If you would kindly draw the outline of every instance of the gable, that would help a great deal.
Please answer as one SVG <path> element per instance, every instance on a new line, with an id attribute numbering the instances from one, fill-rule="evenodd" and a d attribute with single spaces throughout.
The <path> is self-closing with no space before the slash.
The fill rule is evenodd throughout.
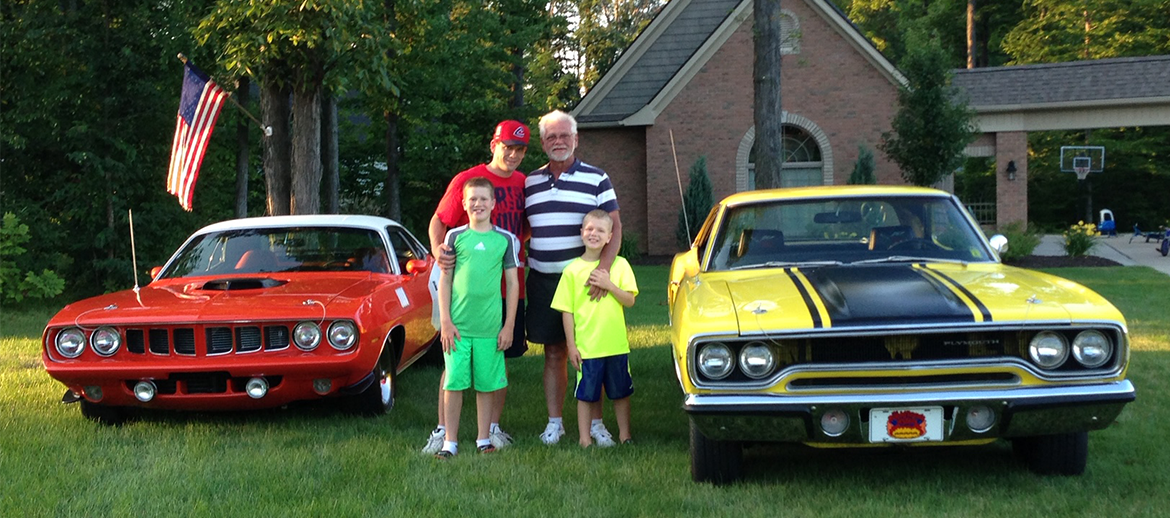
<path id="1" fill-rule="evenodd" d="M 652 125 L 661 112 L 744 23 L 750 20 L 752 0 L 675 0 L 669 3 L 626 51 L 614 66 L 586 95 L 572 113 L 583 127 L 603 127 Z M 826 0 L 802 0 L 805 4 L 839 34 L 892 84 L 904 84 L 902 76 L 837 8 Z"/>

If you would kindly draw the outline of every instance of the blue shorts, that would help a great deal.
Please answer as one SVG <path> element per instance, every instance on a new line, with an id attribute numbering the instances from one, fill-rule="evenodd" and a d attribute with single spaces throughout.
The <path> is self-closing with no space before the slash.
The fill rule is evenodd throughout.
<path id="1" fill-rule="evenodd" d="M 583 359 L 580 371 L 577 376 L 576 398 L 580 401 L 589 402 L 598 402 L 601 398 L 602 386 L 610 400 L 615 400 L 627 398 L 633 394 L 634 388 L 628 365 L 628 353 L 600 358 Z"/>

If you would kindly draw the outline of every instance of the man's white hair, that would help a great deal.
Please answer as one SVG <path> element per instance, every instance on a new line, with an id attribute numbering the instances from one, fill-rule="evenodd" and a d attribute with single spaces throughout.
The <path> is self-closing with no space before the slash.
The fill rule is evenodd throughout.
<path id="1" fill-rule="evenodd" d="M 540 120 L 538 126 L 542 136 L 545 134 L 546 126 L 553 123 L 561 121 L 568 121 L 570 124 L 570 129 L 572 134 L 577 134 L 578 128 L 577 122 L 572 116 L 565 112 L 560 110 L 555 110 L 543 116 Z"/>

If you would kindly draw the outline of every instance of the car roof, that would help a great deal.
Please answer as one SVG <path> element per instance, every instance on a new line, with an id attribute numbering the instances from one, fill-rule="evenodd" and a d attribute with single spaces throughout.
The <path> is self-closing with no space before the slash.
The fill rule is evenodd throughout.
<path id="1" fill-rule="evenodd" d="M 931 188 L 908 186 L 876 185 L 841 185 L 839 186 L 816 186 L 747 191 L 730 195 L 721 202 L 725 205 L 782 199 L 823 198 L 866 196 L 920 195 L 950 197 L 950 193 Z"/>
<path id="2" fill-rule="evenodd" d="M 396 222 L 390 219 L 377 216 L 363 215 L 330 215 L 304 215 L 259 217 L 236 219 L 215 223 L 202 228 L 196 234 L 255 228 L 304 227 L 341 227 L 362 228 L 380 231 L 389 226 L 401 226 Z"/>

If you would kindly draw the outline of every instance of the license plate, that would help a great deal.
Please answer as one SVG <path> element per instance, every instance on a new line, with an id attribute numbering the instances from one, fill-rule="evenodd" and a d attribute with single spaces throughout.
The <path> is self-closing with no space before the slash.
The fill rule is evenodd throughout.
<path id="1" fill-rule="evenodd" d="M 943 409 L 939 407 L 911 407 L 907 408 L 875 408 L 870 410 L 870 420 L 869 437 L 871 442 L 930 442 L 943 441 Z"/>

